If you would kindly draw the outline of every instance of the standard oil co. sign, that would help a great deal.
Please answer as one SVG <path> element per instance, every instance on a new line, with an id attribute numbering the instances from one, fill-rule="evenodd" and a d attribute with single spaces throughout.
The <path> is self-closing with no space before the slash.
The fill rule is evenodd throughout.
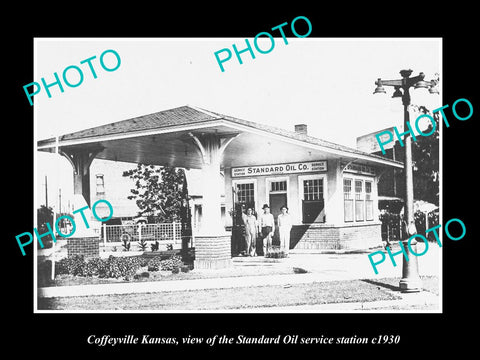
<path id="1" fill-rule="evenodd" d="M 315 161 L 311 162 L 305 162 L 282 164 L 266 165 L 243 167 L 238 167 L 232 168 L 232 177 L 252 176 L 265 175 L 278 175 L 294 173 L 305 173 L 323 171 L 327 171 L 327 161 Z"/>

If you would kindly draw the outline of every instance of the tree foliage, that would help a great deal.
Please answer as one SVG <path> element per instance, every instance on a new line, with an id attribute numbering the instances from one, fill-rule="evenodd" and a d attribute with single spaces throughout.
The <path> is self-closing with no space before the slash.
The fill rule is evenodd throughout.
<path id="1" fill-rule="evenodd" d="M 177 221 L 186 222 L 185 214 L 189 213 L 184 209 L 188 207 L 188 196 L 187 185 L 184 170 L 171 167 L 163 167 L 151 165 L 138 164 L 136 168 L 124 172 L 123 176 L 128 177 L 134 181 L 134 186 L 131 190 L 132 195 L 128 196 L 128 199 L 134 199 L 138 208 L 140 216 L 146 216 L 149 222 L 170 222 Z"/>
<path id="2" fill-rule="evenodd" d="M 52 225 L 53 219 L 53 211 L 51 207 L 46 207 L 45 205 L 41 205 L 37 210 L 37 228 L 40 229 L 46 223 L 50 223 L 48 224 Z"/>
<path id="3" fill-rule="evenodd" d="M 423 200 L 438 205 L 439 199 L 439 113 L 432 114 L 425 106 L 415 106 L 420 114 L 428 114 L 435 120 L 435 129 L 432 133 L 433 125 L 430 123 L 426 130 L 422 130 L 424 134 L 433 133 L 428 136 L 424 136 L 416 135 L 416 141 L 412 141 L 413 182 L 414 196 L 414 200 Z M 383 175 L 379 184 L 379 193 L 383 195 L 396 196 L 401 198 L 405 198 L 405 175 L 403 169 L 395 171 L 392 170 L 387 172 Z M 404 153 L 405 149 L 396 138 L 393 149 L 387 149 L 387 156 L 401 162 L 405 160 Z M 415 118 L 410 121 L 411 127 L 415 128 Z M 393 188 L 395 182 L 395 191 Z M 395 176 L 395 181 L 392 177 Z"/>
<path id="4" fill-rule="evenodd" d="M 435 129 L 431 135 L 427 136 L 418 136 L 412 147 L 414 190 L 414 198 L 423 200 L 438 205 L 439 203 L 439 116 L 439 112 L 433 114 L 433 118 L 435 122 Z M 431 112 L 424 106 L 417 107 L 421 113 L 432 116 Z M 428 134 L 433 131 L 433 126 L 430 122 L 428 128 L 422 132 Z"/>

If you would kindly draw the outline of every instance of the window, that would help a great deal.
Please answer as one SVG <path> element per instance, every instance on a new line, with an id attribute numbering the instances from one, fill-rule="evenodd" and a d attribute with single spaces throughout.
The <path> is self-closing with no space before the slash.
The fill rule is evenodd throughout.
<path id="1" fill-rule="evenodd" d="M 252 206 L 249 204 L 254 204 L 254 184 L 252 183 L 243 183 L 241 184 L 237 184 L 237 202 L 245 204 L 248 204 L 248 206 Z"/>
<path id="2" fill-rule="evenodd" d="M 345 178 L 343 183 L 344 185 L 344 216 L 345 222 L 353 222 L 353 207 L 352 186 L 352 179 Z"/>
<path id="3" fill-rule="evenodd" d="M 105 195 L 104 180 L 104 175 L 102 174 L 97 174 L 96 177 L 96 192 L 97 196 Z"/>
<path id="4" fill-rule="evenodd" d="M 353 178 L 344 178 L 343 184 L 344 186 L 344 222 L 357 222 L 370 221 L 374 220 L 373 183 L 371 180 L 361 179 L 355 177 Z"/>
<path id="5" fill-rule="evenodd" d="M 271 192 L 285 192 L 287 189 L 287 182 L 285 181 L 278 181 L 274 182 L 271 182 L 270 191 Z"/>
<path id="6" fill-rule="evenodd" d="M 303 180 L 303 200 L 302 204 L 303 220 L 304 223 L 312 223 L 325 222 L 324 202 L 323 191 L 323 178 L 319 178 L 315 179 L 307 179 Z"/>
<path id="7" fill-rule="evenodd" d="M 363 181 L 361 180 L 355 180 L 355 220 L 358 221 L 363 221 L 364 219 L 364 209 L 363 188 Z"/>
<path id="8" fill-rule="evenodd" d="M 372 188 L 372 182 L 370 181 L 365 181 L 365 187 L 366 215 L 366 220 L 369 221 L 373 220 L 373 209 Z"/>
<path id="9" fill-rule="evenodd" d="M 323 199 L 323 179 L 313 179 L 311 180 L 304 180 L 303 184 L 304 188 L 304 200 L 315 201 L 321 199 Z"/>

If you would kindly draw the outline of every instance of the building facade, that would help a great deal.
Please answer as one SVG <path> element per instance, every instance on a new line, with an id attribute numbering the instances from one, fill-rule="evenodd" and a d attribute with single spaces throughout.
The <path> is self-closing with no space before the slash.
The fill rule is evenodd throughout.
<path id="1" fill-rule="evenodd" d="M 370 166 L 350 164 L 334 159 L 310 161 L 301 157 L 296 163 L 274 163 L 257 166 L 227 168 L 225 172 L 226 193 L 226 203 L 235 208 L 239 204 L 253 208 L 256 213 L 261 213 L 263 204 L 269 204 L 275 220 L 280 213 L 280 207 L 286 204 L 293 221 L 290 249 L 338 249 L 369 248 L 381 244 L 381 224 L 378 218 L 377 175 L 375 169 Z M 274 243 L 278 235 L 278 228 L 274 237 Z"/>
<path id="2" fill-rule="evenodd" d="M 61 136 L 58 140 L 48 139 L 37 142 L 39 151 L 54 152 L 57 145 L 60 153 L 68 159 L 74 169 L 74 194 L 77 208 L 92 204 L 94 197 L 107 197 L 109 186 L 106 171 L 94 168 L 93 161 L 97 159 L 113 162 L 139 163 L 175 167 L 198 171 L 198 191 L 189 192 L 195 202 L 192 216 L 198 229 L 195 239 L 195 267 L 210 269 L 231 266 L 232 240 L 239 225 L 237 219 L 242 207 L 251 207 L 259 214 L 264 203 L 269 204 L 276 219 L 281 205 L 287 205 L 293 220 L 290 249 L 365 249 L 381 244 L 380 223 L 378 219 L 378 178 L 389 168 L 404 168 L 401 162 L 309 136 L 305 124 L 296 125 L 294 132 L 229 116 L 190 106 L 180 107 L 96 127 Z M 114 190 L 122 192 L 124 198 L 128 197 L 130 185 L 123 189 L 119 182 Z M 123 170 L 117 169 L 114 181 L 120 181 Z M 87 231 L 80 236 L 86 238 L 91 236 Z M 189 187 L 195 187 L 195 182 L 190 182 Z"/>

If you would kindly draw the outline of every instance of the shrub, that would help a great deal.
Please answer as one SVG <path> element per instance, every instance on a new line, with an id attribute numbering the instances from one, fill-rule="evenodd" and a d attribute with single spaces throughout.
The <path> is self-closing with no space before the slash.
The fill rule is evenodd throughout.
<path id="1" fill-rule="evenodd" d="M 174 255 L 168 259 L 164 260 L 163 259 L 160 263 L 161 265 L 161 269 L 165 271 L 173 271 L 174 269 L 178 269 L 179 267 L 183 265 L 183 263 L 181 257 L 177 255 Z"/>
<path id="2" fill-rule="evenodd" d="M 152 252 L 157 251 L 158 251 L 159 247 L 159 243 L 156 239 L 155 243 L 153 243 L 149 246 L 151 246 L 151 250 Z"/>
<path id="3" fill-rule="evenodd" d="M 128 234 L 124 233 L 125 234 L 122 234 L 121 238 L 123 242 L 122 246 L 124 247 L 123 251 L 129 251 L 131 246 L 130 239 Z"/>
<path id="4" fill-rule="evenodd" d="M 149 260 L 147 264 L 148 268 L 148 271 L 159 271 L 161 267 L 160 262 L 161 264 L 161 257 L 159 256 L 155 256 L 155 257 Z"/>
<path id="5" fill-rule="evenodd" d="M 115 278 L 133 276 L 140 267 L 140 260 L 136 257 L 116 257 L 110 256 L 106 261 L 104 272 L 99 274 L 100 277 L 106 277 Z"/>
<path id="6" fill-rule="evenodd" d="M 144 267 L 148 265 L 149 259 L 142 256 L 138 256 L 140 257 L 137 257 L 137 261 L 139 262 L 139 266 L 142 267 Z"/>
<path id="7" fill-rule="evenodd" d="M 141 251 L 145 251 L 148 245 L 146 241 L 142 238 L 141 241 L 137 242 L 139 246 L 141 249 Z"/>
<path id="8" fill-rule="evenodd" d="M 108 259 L 95 258 L 89 259 L 86 263 L 82 255 L 63 259 L 56 263 L 56 273 L 90 277 L 93 276 L 97 276 L 101 278 L 113 278 L 133 276 L 142 265 L 144 261 L 138 257 L 115 257 L 111 255 Z"/>
<path id="9" fill-rule="evenodd" d="M 75 255 L 75 256 L 64 258 L 59 261 L 55 263 L 55 270 L 56 274 L 67 274 L 71 275 L 84 276 L 86 265 L 84 258 L 80 255 Z"/>
<path id="10" fill-rule="evenodd" d="M 172 271 L 173 269 L 181 267 L 183 264 L 181 257 L 177 255 L 172 255 L 169 259 L 161 260 L 161 256 L 157 256 L 151 259 L 150 260 L 147 265 L 148 267 L 148 271 L 160 271 L 158 270 L 167 271 Z"/>
<path id="11" fill-rule="evenodd" d="M 91 276 L 100 276 L 100 274 L 104 274 L 105 272 L 105 262 L 103 259 L 99 258 L 92 258 L 87 262 L 85 267 L 84 276 L 90 277 Z"/>

